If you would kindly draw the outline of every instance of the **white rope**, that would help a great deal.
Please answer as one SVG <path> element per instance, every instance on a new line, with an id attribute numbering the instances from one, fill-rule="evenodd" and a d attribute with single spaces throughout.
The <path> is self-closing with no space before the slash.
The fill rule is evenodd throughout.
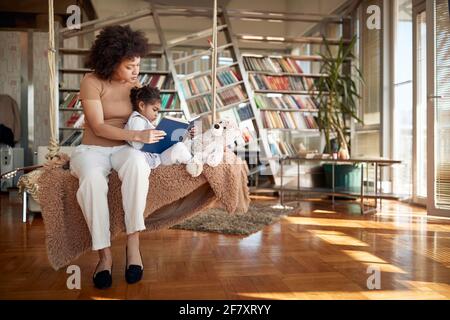
<path id="1" fill-rule="evenodd" d="M 216 123 L 216 107 L 217 77 L 216 79 L 217 73 L 217 69 L 216 71 L 217 63 L 217 0 L 214 0 L 213 19 L 213 26 L 212 31 L 213 35 L 212 61 L 212 69 L 211 67 L 212 73 L 211 77 L 212 81 L 212 123 Z"/>
<path id="2" fill-rule="evenodd" d="M 48 4 L 49 6 L 49 37 L 48 52 L 49 74 L 49 93 L 50 97 L 49 102 L 50 132 L 50 139 L 48 148 L 49 152 L 46 156 L 47 159 L 51 159 L 55 157 L 59 151 L 59 147 L 57 138 L 56 117 L 57 112 L 56 108 L 55 99 L 56 94 L 55 89 L 56 69 L 56 62 L 55 53 L 56 55 L 54 32 L 54 9 L 53 0 L 49 0 Z"/>

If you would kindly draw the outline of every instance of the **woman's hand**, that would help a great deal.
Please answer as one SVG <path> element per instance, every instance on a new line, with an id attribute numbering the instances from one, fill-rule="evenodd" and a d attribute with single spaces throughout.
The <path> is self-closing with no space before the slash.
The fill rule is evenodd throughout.
<path id="1" fill-rule="evenodd" d="M 137 136 L 137 141 L 139 142 L 146 143 L 150 144 L 155 143 L 163 139 L 166 134 L 164 131 L 152 129 L 150 129 L 146 130 L 138 131 Z"/>

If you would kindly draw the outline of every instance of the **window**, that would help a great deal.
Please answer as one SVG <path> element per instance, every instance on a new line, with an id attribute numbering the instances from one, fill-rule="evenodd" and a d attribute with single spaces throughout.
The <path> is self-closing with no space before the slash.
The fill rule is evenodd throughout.
<path id="1" fill-rule="evenodd" d="M 359 57 L 359 61 L 355 61 L 358 65 L 363 75 L 364 83 L 361 87 L 360 92 L 362 97 L 360 104 L 358 115 L 364 124 L 356 124 L 352 153 L 353 157 L 371 156 L 373 157 L 380 156 L 380 123 L 381 119 L 380 114 L 382 103 L 382 35 L 381 30 L 373 29 L 368 29 L 365 24 L 367 16 L 367 8 L 372 5 L 378 5 L 383 11 L 383 1 L 377 0 L 365 0 L 360 7 L 356 21 L 356 32 L 358 39 L 357 51 L 355 55 Z"/>
<path id="2" fill-rule="evenodd" d="M 450 26 L 448 4 L 446 0 L 436 0 L 435 25 L 435 95 L 440 98 L 435 99 L 434 139 L 435 199 L 435 206 L 439 209 L 450 209 L 450 79 L 450 65 L 449 61 L 450 41 Z"/>
<path id="3" fill-rule="evenodd" d="M 402 160 L 402 165 L 395 167 L 393 174 L 393 180 L 394 192 L 399 194 L 412 195 L 412 169 L 413 147 L 413 78 L 413 31 L 412 8 L 412 0 L 396 0 L 395 5 L 395 22 L 394 26 L 395 34 L 394 44 L 395 49 L 394 70 L 394 93 L 393 124 L 393 158 Z"/>

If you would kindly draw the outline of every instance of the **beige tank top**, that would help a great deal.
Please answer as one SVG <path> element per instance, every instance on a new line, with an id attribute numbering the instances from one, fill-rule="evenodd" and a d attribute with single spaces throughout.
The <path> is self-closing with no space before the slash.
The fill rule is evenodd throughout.
<path id="1" fill-rule="evenodd" d="M 136 86 L 140 86 L 138 82 L 134 83 L 115 81 L 117 80 L 103 80 L 99 78 L 93 73 L 88 73 L 83 78 L 80 85 L 80 98 L 82 105 L 84 99 L 92 99 L 100 100 L 102 105 L 105 123 L 118 128 L 123 128 L 132 112 L 132 107 L 129 95 L 132 88 Z M 84 132 L 81 144 L 103 146 L 108 147 L 122 145 L 126 143 L 125 141 L 113 140 L 97 136 L 90 127 L 88 119 L 85 119 Z"/>

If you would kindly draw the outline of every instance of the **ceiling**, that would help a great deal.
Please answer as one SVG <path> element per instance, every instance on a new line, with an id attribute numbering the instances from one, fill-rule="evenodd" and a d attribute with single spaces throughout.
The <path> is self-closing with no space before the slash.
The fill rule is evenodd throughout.
<path id="1" fill-rule="evenodd" d="M 88 21 L 96 18 L 106 18 L 130 12 L 134 12 L 145 8 L 149 8 L 152 1 L 158 4 L 173 6 L 212 7 L 213 0 L 76 0 L 55 0 L 54 5 L 56 17 L 63 25 L 68 16 L 67 7 L 77 2 L 83 9 L 82 21 Z M 240 9 L 248 11 L 264 11 L 298 13 L 330 14 L 348 0 L 218 0 L 218 6 L 230 9 Z M 19 1 L 0 1 L 0 27 L 21 28 L 48 28 L 48 0 L 21 0 Z M 302 35 L 315 24 L 300 22 L 284 22 L 250 21 L 243 19 L 231 18 L 231 25 L 234 34 L 260 35 L 278 37 L 297 37 Z M 213 18 L 207 17 L 163 16 L 160 21 L 165 36 L 168 40 L 206 29 L 211 28 Z M 148 16 L 127 23 L 133 28 L 144 31 L 151 44 L 160 42 L 152 17 Z M 248 42 L 244 45 L 251 47 L 262 47 L 279 46 L 279 44 L 257 44 Z M 92 42 L 93 34 L 85 36 L 87 43 Z M 193 44 L 207 45 L 203 38 L 201 41 Z"/>
<path id="2" fill-rule="evenodd" d="M 230 9 L 245 9 L 249 11 L 270 11 L 279 12 L 302 13 L 330 14 L 347 0 L 318 0 L 314 1 L 308 0 L 218 0 L 218 5 Z M 301 22 L 291 22 L 285 23 L 261 21 L 263 22 L 247 21 L 239 19 L 232 19 L 233 32 L 236 34 L 244 34 L 286 37 L 295 37 L 303 35 L 314 24 Z M 176 38 L 191 33 L 209 28 L 212 22 L 212 18 L 198 17 L 190 17 L 187 24 L 187 17 L 161 17 L 161 23 L 166 39 Z M 112 16 L 126 12 L 130 12 L 149 7 L 151 1 L 141 0 L 91 0 L 93 7 L 99 18 L 103 18 Z M 138 29 L 144 31 L 149 39 L 151 43 L 159 43 L 159 38 L 156 32 L 152 17 L 146 17 L 129 23 L 132 28 Z M 205 7 L 212 7 L 212 0 L 154 0 L 155 3 L 167 5 L 180 6 Z"/>

